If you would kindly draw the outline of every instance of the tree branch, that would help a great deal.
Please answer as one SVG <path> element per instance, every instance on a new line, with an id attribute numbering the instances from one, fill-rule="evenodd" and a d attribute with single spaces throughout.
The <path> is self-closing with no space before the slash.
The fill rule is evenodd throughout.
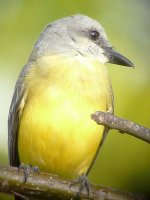
<path id="1" fill-rule="evenodd" d="M 128 120 L 126 120 L 122 118 L 116 116 L 110 113 L 106 112 L 105 112 L 98 111 L 91 115 L 91 118 L 99 124 L 104 125 L 111 129 L 116 129 L 120 131 L 122 133 L 128 133 L 128 134 L 138 138 L 139 139 L 140 139 L 147 142 L 148 143 L 150 143 L 150 129 L 140 125 Z"/>
<path id="2" fill-rule="evenodd" d="M 39 174 L 31 172 L 30 176 L 28 178 L 26 184 L 24 181 L 24 174 L 22 170 L 18 172 L 18 168 L 12 167 L 4 167 L 0 166 L 0 192 L 10 193 L 17 194 L 22 197 L 27 197 L 39 199 L 55 199 L 60 200 L 58 199 L 65 200 L 76 199 L 79 190 L 79 186 L 76 185 L 70 186 L 72 182 L 68 180 L 59 179 L 59 177 L 57 176 L 45 173 L 39 173 Z M 81 194 L 79 199 L 83 200 L 111 200 L 113 199 L 118 200 L 122 199 L 123 200 L 145 200 L 147 199 L 142 196 L 136 195 L 132 194 L 132 193 L 119 191 L 115 189 L 105 187 L 98 185 L 90 185 L 90 193 L 88 197 L 86 190 L 82 191 L 82 194 Z"/>

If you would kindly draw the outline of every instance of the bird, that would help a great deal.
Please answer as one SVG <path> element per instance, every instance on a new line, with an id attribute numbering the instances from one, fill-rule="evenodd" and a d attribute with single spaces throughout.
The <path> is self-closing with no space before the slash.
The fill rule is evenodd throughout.
<path id="1" fill-rule="evenodd" d="M 110 77 L 107 68 L 106 63 L 133 67 L 133 63 L 121 54 L 116 51 L 108 40 L 107 36 L 101 24 L 97 21 L 83 14 L 77 14 L 62 18 L 50 23 L 46 26 L 35 44 L 27 62 L 20 73 L 15 87 L 9 112 L 8 123 L 8 143 L 9 159 L 10 165 L 18 167 L 22 163 L 29 164 L 33 166 L 38 166 L 40 171 L 44 171 L 59 175 L 68 179 L 72 179 L 88 174 L 108 133 L 108 128 L 102 125 L 97 125 L 91 118 L 91 114 L 96 110 L 107 112 L 114 113 L 114 100 Z"/>

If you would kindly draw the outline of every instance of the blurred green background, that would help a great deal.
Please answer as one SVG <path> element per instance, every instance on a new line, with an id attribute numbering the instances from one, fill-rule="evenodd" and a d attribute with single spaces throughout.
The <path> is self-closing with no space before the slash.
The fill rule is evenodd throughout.
<path id="1" fill-rule="evenodd" d="M 110 0 L 45 0 L 0 0 L 0 164 L 8 165 L 7 146 L 7 117 L 13 91 L 16 80 L 21 69 L 25 64 L 36 40 L 43 27 L 48 23 L 59 18 L 77 13 L 85 14 L 100 21 L 104 27 L 113 46 L 121 53 L 130 59 L 135 65 L 134 69 L 118 66 L 108 64 L 115 98 L 115 114 L 134 121 L 150 128 L 150 37 L 150 0 L 118 0 L 114 1 Z M 116 131 L 111 131 L 108 136 L 95 164 L 94 165 L 88 177 L 92 183 L 100 184 L 111 187 L 138 193 L 142 193 L 150 197 L 150 146 L 146 143 L 125 134 L 121 134 Z M 1 200 L 6 198 L 0 195 Z"/>

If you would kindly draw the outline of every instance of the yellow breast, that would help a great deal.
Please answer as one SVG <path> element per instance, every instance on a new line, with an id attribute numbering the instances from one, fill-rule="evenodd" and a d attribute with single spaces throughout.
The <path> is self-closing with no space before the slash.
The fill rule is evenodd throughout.
<path id="1" fill-rule="evenodd" d="M 22 113 L 20 120 L 18 144 L 20 161 L 25 163 L 39 166 L 40 170 L 46 171 L 66 177 L 73 178 L 86 173 L 92 162 L 103 135 L 104 130 L 104 126 L 98 126 L 90 117 L 93 112 L 98 110 L 105 111 L 112 111 L 112 95 L 109 77 L 108 76 L 106 67 L 97 61 L 84 59 L 79 57 L 75 58 L 66 58 L 68 57 L 58 56 L 50 56 L 39 58 L 36 65 L 31 68 L 25 80 L 26 88 L 26 97 L 24 107 L 20 112 Z"/>

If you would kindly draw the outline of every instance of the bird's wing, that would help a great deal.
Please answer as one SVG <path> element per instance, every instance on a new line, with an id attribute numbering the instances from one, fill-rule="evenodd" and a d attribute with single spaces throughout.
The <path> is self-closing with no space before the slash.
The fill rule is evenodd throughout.
<path id="1" fill-rule="evenodd" d="M 20 106 L 21 106 L 23 110 L 23 102 L 25 102 L 25 89 L 24 78 L 28 72 L 28 71 L 31 67 L 33 63 L 27 63 L 29 64 L 25 65 L 20 74 L 16 83 L 16 84 L 12 100 L 9 112 L 8 123 L 8 145 L 9 161 L 11 166 L 19 166 L 20 162 L 19 164 L 18 146 L 18 130 L 19 122 L 21 115 Z M 21 105 L 22 103 L 22 107 Z"/>
<path id="2" fill-rule="evenodd" d="M 109 129 L 108 127 L 105 127 L 101 142 L 100 143 L 97 150 L 93 160 L 86 174 L 87 176 L 94 163 L 97 158 L 97 157 L 99 153 L 100 149 L 102 146 L 105 140 L 108 133 Z M 114 113 L 114 97 L 112 87 L 110 83 L 110 91 L 109 95 L 110 94 L 108 98 L 106 99 L 108 99 L 107 106 L 107 112 Z"/>

